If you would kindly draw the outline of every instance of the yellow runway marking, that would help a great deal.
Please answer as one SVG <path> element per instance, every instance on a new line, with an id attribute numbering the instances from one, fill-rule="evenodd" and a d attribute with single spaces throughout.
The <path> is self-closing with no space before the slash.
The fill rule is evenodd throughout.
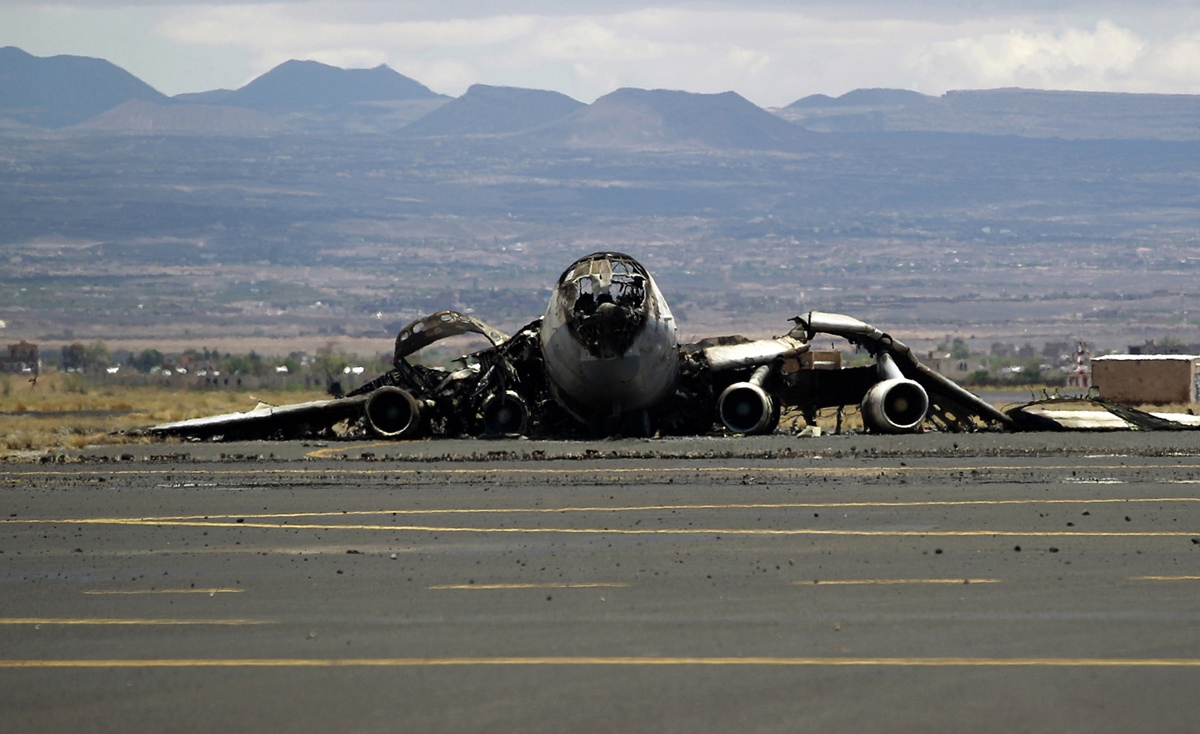
<path id="1" fill-rule="evenodd" d="M 1181 531 L 1125 531 L 1121 533 L 1081 530 L 1051 530 L 1047 531 L 1027 530 L 821 530 L 809 528 L 784 529 L 750 528 L 469 528 L 452 525 L 366 525 L 314 524 L 310 523 L 289 525 L 270 523 L 215 523 L 188 522 L 172 524 L 176 527 L 197 528 L 254 528 L 266 530 L 381 530 L 387 533 L 457 533 L 554 535 L 741 535 L 785 536 L 808 535 L 906 537 L 1194 537 L 1200 534 Z M 111 524 L 126 525 L 159 525 L 158 521 L 117 521 Z"/>
<path id="2" fill-rule="evenodd" d="M 1200 575 L 1159 575 L 1155 576 L 1132 576 L 1130 580 L 1141 581 L 1173 581 L 1200 580 Z"/>
<path id="3" fill-rule="evenodd" d="M 928 579 L 854 579 L 840 580 L 814 579 L 810 581 L 794 581 L 794 585 L 803 586 L 826 585 L 887 585 L 910 584 L 955 584 L 959 585 L 980 584 L 990 584 L 1001 583 L 1000 579 L 988 578 L 932 578 Z"/>
<path id="4" fill-rule="evenodd" d="M 496 590 L 519 589 L 551 589 L 568 588 L 572 589 L 591 588 L 628 588 L 630 583 L 510 583 L 508 584 L 454 584 L 438 585 L 426 587 L 431 590 Z"/>
<path id="5" fill-rule="evenodd" d="M 80 625 L 151 626 L 190 626 L 195 625 L 214 626 L 240 626 L 273 624 L 269 621 L 241 619 L 137 619 L 115 618 L 0 618 L 0 625 Z"/>
<path id="6" fill-rule="evenodd" d="M 438 533 L 608 535 L 705 535 L 728 536 L 837 536 L 920 537 L 1047 537 L 1051 538 L 1082 537 L 1146 538 L 1198 537 L 1200 532 L 1176 531 L 1016 531 L 990 530 L 869 530 L 800 528 L 790 529 L 712 528 L 609 528 L 491 527 L 301 523 L 293 524 L 250 522 L 238 523 L 203 521 L 171 521 L 109 518 L 105 519 L 77 519 L 39 522 L 141 526 L 199 527 L 225 529 L 312 530 L 332 531 L 339 530 Z"/>
<path id="7" fill-rule="evenodd" d="M 361 658 L 324 659 L 320 658 L 176 659 L 88 659 L 0 660 L 0 668 L 12 669 L 83 668 L 234 668 L 241 667 L 286 668 L 377 667 L 544 666 L 758 666 L 803 667 L 1044 667 L 1162 668 L 1200 667 L 1200 658 L 1011 658 L 987 657 L 692 657 L 581 657 L 529 657 Z"/>
<path id="8" fill-rule="evenodd" d="M 357 445 L 349 449 L 338 447 L 330 447 L 318 449 L 305 454 L 306 458 L 321 459 L 332 458 L 342 452 L 351 451 L 349 450 L 359 451 L 367 449 L 395 446 L 395 442 L 380 441 L 376 442 Z"/>
<path id="9" fill-rule="evenodd" d="M 262 519 L 273 518 L 393 515 L 486 514 L 555 514 L 597 512 L 639 512 L 717 510 L 826 509 L 978 506 L 1163 503 L 1173 502 L 1192 503 L 1200 502 L 1200 497 L 1167 497 L 1161 498 L 1049 499 L 926 501 L 825 502 L 697 504 L 669 505 L 589 506 L 546 508 L 480 508 L 379 510 L 254 514 L 249 516 Z M 248 516 L 232 514 L 228 515 L 186 516 L 151 518 L 164 521 L 235 518 Z"/>
<path id="10" fill-rule="evenodd" d="M 139 590 L 84 590 L 82 594 L 93 595 L 131 595 L 154 594 L 203 594 L 232 593 L 242 593 L 245 589 L 233 588 L 186 588 L 184 589 L 161 589 Z"/>
<path id="11" fill-rule="evenodd" d="M 245 518 L 274 519 L 368 516 L 482 515 L 507 514 L 529 514 L 608 513 L 725 510 L 844 509 L 946 507 L 1135 504 L 1158 503 L 1198 503 L 1200 497 L 1161 497 L 1153 498 L 965 500 L 947 501 L 808 502 L 778 503 L 753 503 L 605 506 L 576 506 L 541 508 L 484 508 L 371 510 L 165 516 L 137 518 L 0 518 L 0 524 L 150 524 L 183 525 L 198 521 L 217 524 L 212 521 Z M 292 528 L 306 527 L 302 525 L 287 525 Z M 251 524 L 237 523 L 245 527 Z"/>

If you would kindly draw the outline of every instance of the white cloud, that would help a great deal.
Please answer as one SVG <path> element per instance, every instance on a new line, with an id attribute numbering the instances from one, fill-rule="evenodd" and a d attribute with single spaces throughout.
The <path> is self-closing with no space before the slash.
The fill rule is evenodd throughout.
<path id="1" fill-rule="evenodd" d="M 1069 28 L 1056 31 L 1034 31 L 1015 29 L 1002 33 L 992 33 L 933 43 L 917 64 L 920 72 L 945 84 L 961 87 L 1020 86 L 1047 88 L 1118 89 L 1128 82 L 1138 63 L 1145 57 L 1146 43 L 1131 31 L 1102 19 L 1091 29 Z"/>
<path id="2" fill-rule="evenodd" d="M 1200 13 L 1172 0 L 1146 0 L 1133 10 L 1122 4 L 1021 0 L 1000 10 L 992 2 L 924 0 L 904 4 L 882 0 L 669 0 L 603 0 L 505 0 L 487 4 L 465 0 L 406 0 L 400 3 L 371 0 L 277 0 L 268 3 L 166 1 L 143 6 L 139 0 L 75 1 L 45 6 L 22 0 L 0 0 L 0 45 L 10 43 L 38 53 L 84 53 L 108 57 L 168 92 L 241 85 L 288 58 L 312 59 L 340 66 L 369 67 L 383 62 L 441 92 L 458 95 L 474 82 L 550 88 L 587 102 L 620 86 L 662 87 L 704 92 L 735 90 L 762 105 L 780 105 L 814 92 L 837 94 L 859 87 L 899 87 L 937 94 L 949 89 L 1012 86 L 1098 90 L 1200 92 Z"/>
<path id="3" fill-rule="evenodd" d="M 1165 90 L 1200 93 L 1200 32 L 1178 36 L 1165 43 L 1149 58 L 1147 65 L 1153 77 L 1162 81 Z"/>
<path id="4" fill-rule="evenodd" d="M 471 64 L 452 57 L 466 50 L 477 56 L 494 47 L 528 35 L 536 20 L 532 18 L 501 17 L 439 21 L 377 21 L 371 18 L 357 19 L 328 4 L 314 3 L 297 8 L 289 4 L 274 3 L 257 5 L 189 6 L 176 9 L 156 27 L 157 34 L 183 45 L 216 48 L 239 48 L 250 52 L 255 60 L 246 81 L 291 58 L 311 59 L 340 66 L 361 67 L 386 63 L 409 73 L 427 72 L 422 83 L 463 88 L 473 82 Z"/>
<path id="5" fill-rule="evenodd" d="M 730 65 L 747 73 L 752 77 L 760 76 L 769 69 L 770 61 L 769 54 L 756 50 L 734 46 L 729 49 L 726 58 Z"/>
<path id="6" fill-rule="evenodd" d="M 645 62 L 661 58 L 672 50 L 670 45 L 660 40 L 619 27 L 621 23 L 609 19 L 583 18 L 565 22 L 543 21 L 540 31 L 531 41 L 529 48 L 537 57 L 553 60 L 586 60 L 607 59 L 616 65 L 631 62 Z"/>
<path id="7" fill-rule="evenodd" d="M 337 5 L 321 2 L 298 7 L 286 4 L 191 6 L 176 9 L 159 27 L 159 33 L 182 43 L 213 46 L 244 45 L 266 48 L 289 48 L 298 50 L 314 46 L 345 44 L 349 42 L 396 45 L 412 51 L 454 48 L 473 48 L 511 41 L 527 34 L 536 21 L 532 17 L 499 16 L 482 19 L 459 19 L 440 21 L 409 21 L 361 19 L 339 12 Z"/>

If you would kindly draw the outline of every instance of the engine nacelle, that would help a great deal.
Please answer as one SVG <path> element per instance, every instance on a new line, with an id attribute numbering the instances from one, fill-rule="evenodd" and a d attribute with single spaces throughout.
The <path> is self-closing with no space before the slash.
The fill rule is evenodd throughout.
<path id="1" fill-rule="evenodd" d="M 481 426 L 484 434 L 493 436 L 508 435 L 520 435 L 526 433 L 530 412 L 528 406 L 523 398 L 514 391 L 509 390 L 502 393 L 495 393 L 487 397 L 483 402 L 480 409 Z"/>
<path id="2" fill-rule="evenodd" d="M 380 388 L 372 393 L 367 400 L 364 411 L 368 427 L 375 434 L 383 438 L 410 439 L 418 437 L 421 431 L 421 405 L 410 393 L 400 388 L 388 386 Z"/>
<path id="3" fill-rule="evenodd" d="M 865 395 L 861 405 L 861 412 L 865 426 L 872 431 L 886 433 L 902 433 L 918 431 L 929 409 L 929 398 L 924 388 L 915 381 L 900 377 L 882 380 L 871 387 Z"/>
<path id="4" fill-rule="evenodd" d="M 743 434 L 761 434 L 773 431 L 779 419 L 773 400 L 762 387 L 751 382 L 741 382 L 728 385 L 718 398 L 718 413 L 724 425 L 732 432 Z"/>

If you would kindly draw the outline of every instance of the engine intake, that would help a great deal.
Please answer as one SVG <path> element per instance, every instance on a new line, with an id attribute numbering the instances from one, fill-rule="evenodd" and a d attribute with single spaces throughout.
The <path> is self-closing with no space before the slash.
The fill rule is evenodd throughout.
<path id="1" fill-rule="evenodd" d="M 399 388 L 389 386 L 380 388 L 371 394 L 367 401 L 364 412 L 368 426 L 373 433 L 383 438 L 406 439 L 416 438 L 420 432 L 421 405 L 409 392 Z"/>
<path id="2" fill-rule="evenodd" d="M 929 409 L 929 398 L 924 388 L 917 382 L 901 377 L 881 380 L 871 387 L 863 398 L 861 409 L 864 424 L 870 431 L 886 433 L 903 433 L 918 431 Z"/>
<path id="3" fill-rule="evenodd" d="M 515 392 L 511 390 L 490 395 L 483 401 L 480 411 L 481 423 L 485 435 L 520 435 L 526 432 L 530 411 L 525 401 Z"/>
<path id="4" fill-rule="evenodd" d="M 761 434 L 773 431 L 778 419 L 773 400 L 760 386 L 751 382 L 740 382 L 729 385 L 721 394 L 718 400 L 718 412 L 723 423 L 731 432 L 743 434 Z"/>

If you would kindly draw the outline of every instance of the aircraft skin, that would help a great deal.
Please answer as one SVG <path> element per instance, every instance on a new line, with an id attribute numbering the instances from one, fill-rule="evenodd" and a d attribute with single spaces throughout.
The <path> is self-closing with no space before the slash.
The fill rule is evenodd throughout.
<path id="1" fill-rule="evenodd" d="M 753 341 L 734 335 L 681 345 L 677 343 L 676 323 L 662 293 L 648 271 L 632 257 L 616 252 L 597 252 L 577 260 L 557 279 L 545 315 L 509 336 L 466 314 L 444 310 L 409 324 L 397 335 L 394 369 L 341 398 L 168 424 L 143 429 L 147 434 L 219 439 L 361 435 L 401 439 L 441 436 L 517 435 L 572 438 L 611 434 L 636 435 L 773 432 L 784 405 L 800 409 L 810 424 L 818 409 L 858 404 L 867 430 L 888 433 L 916 432 L 930 427 L 957 432 L 985 427 L 1018 428 L 1013 419 L 922 364 L 901 341 L 852 317 L 815 311 L 793 319 L 795 326 L 782 337 Z M 438 340 L 466 333 L 484 334 L 494 346 L 461 358 L 463 368 L 449 371 L 408 361 L 411 355 Z M 816 334 L 840 336 L 876 357 L 873 366 L 820 370 L 809 346 Z"/>

